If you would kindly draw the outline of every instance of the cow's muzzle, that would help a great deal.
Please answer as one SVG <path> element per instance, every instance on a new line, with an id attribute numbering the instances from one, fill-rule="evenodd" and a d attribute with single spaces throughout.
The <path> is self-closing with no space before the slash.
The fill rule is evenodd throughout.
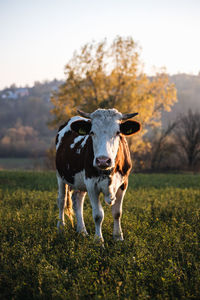
<path id="1" fill-rule="evenodd" d="M 96 166 L 100 169 L 107 169 L 111 167 L 111 159 L 107 157 L 103 156 L 100 156 L 96 158 Z"/>

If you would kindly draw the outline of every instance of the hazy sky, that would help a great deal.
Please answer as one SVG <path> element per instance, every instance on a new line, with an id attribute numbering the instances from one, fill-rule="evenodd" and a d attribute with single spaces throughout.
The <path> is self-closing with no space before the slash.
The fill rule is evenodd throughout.
<path id="1" fill-rule="evenodd" d="M 200 0 L 82 0 L 0 0 L 0 89 L 15 83 L 19 86 L 27 84 L 31 85 L 36 81 L 56 79 L 64 79 L 64 66 L 72 56 L 74 50 L 79 50 L 82 45 L 93 40 L 100 41 L 106 37 L 111 41 L 118 35 L 125 36 L 132 36 L 134 40 L 138 42 L 141 48 L 141 59 L 144 64 L 144 70 L 149 74 L 162 67 L 166 67 L 168 74 L 174 74 L 179 72 L 198 74 L 200 70 Z"/>

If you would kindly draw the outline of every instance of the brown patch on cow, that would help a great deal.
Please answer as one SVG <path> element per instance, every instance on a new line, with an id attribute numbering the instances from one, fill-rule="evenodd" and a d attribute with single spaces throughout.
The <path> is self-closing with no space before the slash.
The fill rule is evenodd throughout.
<path id="1" fill-rule="evenodd" d="M 74 139 L 78 136 L 75 132 L 69 131 L 65 133 L 65 134 L 62 138 L 61 142 L 57 150 L 56 155 L 56 167 L 60 176 L 65 179 L 68 183 L 73 184 L 74 184 L 74 177 L 76 173 L 81 172 L 84 168 L 84 160 L 85 154 L 84 155 L 85 146 L 84 148 L 80 148 L 80 145 L 82 141 L 80 141 L 76 144 L 74 148 L 70 148 L 70 146 L 74 143 Z M 77 153 L 77 149 L 81 150 L 80 153 Z"/>
<path id="2" fill-rule="evenodd" d="M 119 172 L 124 178 L 124 182 L 120 187 L 120 188 L 122 191 L 126 190 L 126 189 L 128 185 L 128 177 L 130 173 L 132 166 L 132 165 L 129 148 L 125 137 L 123 136 L 120 137 L 120 142 L 118 151 L 115 162 L 115 168 L 114 172 Z"/>
<path id="3" fill-rule="evenodd" d="M 128 177 L 132 167 L 131 156 L 130 158 L 130 153 L 127 142 L 125 138 L 126 137 L 121 136 L 120 138 L 120 142 L 118 151 L 115 162 L 115 171 L 117 171 L 123 176 L 124 176 Z"/>

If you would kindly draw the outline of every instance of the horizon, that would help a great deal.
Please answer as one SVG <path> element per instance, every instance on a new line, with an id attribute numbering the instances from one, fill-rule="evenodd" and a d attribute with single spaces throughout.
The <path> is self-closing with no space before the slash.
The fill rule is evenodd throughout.
<path id="1" fill-rule="evenodd" d="M 95 1 L 87 0 L 68 1 L 62 0 L 57 1 L 49 0 L 36 1 L 30 3 L 24 0 L 9 0 L 0 3 L 0 15 L 1 21 L 0 34 L 1 38 L 0 75 L 0 90 L 15 84 L 17 86 L 32 86 L 36 80 L 40 82 L 65 79 L 64 68 L 73 55 L 74 51 L 79 51 L 83 45 L 94 40 L 98 42 L 107 37 L 109 43 L 118 35 L 123 37 L 130 36 L 136 41 L 141 49 L 140 54 L 140 60 L 145 73 L 150 76 L 165 67 L 167 74 L 172 75 L 181 74 L 198 75 L 200 71 L 200 62 L 199 58 L 200 48 L 200 42 L 197 38 L 199 33 L 200 23 L 200 2 L 196 0 L 186 1 L 188 0 L 171 0 L 167 2 L 155 0 L 142 0 L 138 3 L 128 0 Z"/>

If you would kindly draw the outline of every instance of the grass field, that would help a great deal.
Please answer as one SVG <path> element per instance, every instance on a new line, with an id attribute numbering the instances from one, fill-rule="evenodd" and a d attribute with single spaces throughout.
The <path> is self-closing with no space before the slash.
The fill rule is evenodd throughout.
<path id="1" fill-rule="evenodd" d="M 0 171 L 0 299 L 165 299 L 200 299 L 200 175 L 146 175 L 140 174 L 131 176 L 129 187 L 124 203 L 122 226 L 125 238 L 125 242 L 114 242 L 112 238 L 112 219 L 110 209 L 104 204 L 105 218 L 103 225 L 103 233 L 105 241 L 105 248 L 93 242 L 94 227 L 89 200 L 85 201 L 85 222 L 90 235 L 87 239 L 77 235 L 68 221 L 64 233 L 59 235 L 56 230 L 58 211 L 56 204 L 57 192 L 55 173 Z"/>

